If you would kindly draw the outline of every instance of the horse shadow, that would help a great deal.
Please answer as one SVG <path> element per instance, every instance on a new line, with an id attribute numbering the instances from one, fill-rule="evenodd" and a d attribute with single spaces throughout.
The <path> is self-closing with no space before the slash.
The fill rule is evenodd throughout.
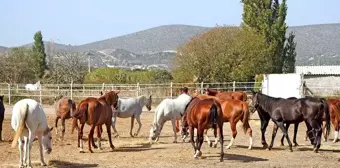
<path id="1" fill-rule="evenodd" d="M 77 163 L 73 163 L 65 161 L 55 160 L 51 160 L 50 162 L 51 164 L 49 165 L 55 167 L 60 168 L 73 167 L 77 167 L 81 168 L 86 167 L 90 168 L 91 167 L 98 167 L 98 164 L 93 164 Z"/>
<path id="2" fill-rule="evenodd" d="M 137 146 L 126 146 L 117 148 L 113 151 L 118 152 L 137 152 L 150 150 L 154 150 L 167 149 L 163 147 L 159 147 L 151 148 L 152 145 L 150 144 L 141 144 Z"/>
<path id="3" fill-rule="evenodd" d="M 260 150 L 267 151 L 267 149 L 262 147 L 254 146 L 253 145 L 251 150 Z M 279 151 L 284 150 L 288 150 L 288 147 L 284 148 L 286 147 L 274 147 L 270 150 L 281 150 Z M 235 145 L 236 148 L 241 148 L 248 149 L 249 146 L 241 145 Z"/>
<path id="4" fill-rule="evenodd" d="M 338 149 L 324 149 L 320 148 L 319 151 L 325 152 L 329 152 L 340 153 L 340 150 Z M 310 146 L 310 148 L 306 147 L 302 147 L 295 149 L 298 151 L 308 151 L 313 152 L 313 150 Z"/>
<path id="5" fill-rule="evenodd" d="M 266 161 L 268 161 L 268 159 L 266 159 L 255 157 L 243 155 L 233 154 L 226 154 L 225 152 L 224 157 L 224 159 L 227 160 L 239 161 L 244 163 L 251 162 Z M 206 156 L 207 158 L 212 157 L 221 157 L 216 155 L 217 156 Z"/>

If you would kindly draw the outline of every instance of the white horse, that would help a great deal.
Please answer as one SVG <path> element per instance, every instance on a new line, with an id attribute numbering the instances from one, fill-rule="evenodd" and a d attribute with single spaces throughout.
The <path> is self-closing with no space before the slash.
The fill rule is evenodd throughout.
<path id="1" fill-rule="evenodd" d="M 119 98 L 118 101 L 118 106 L 117 111 L 113 112 L 112 123 L 112 127 L 115 134 L 116 132 L 116 137 L 118 137 L 119 136 L 117 131 L 115 127 L 115 122 L 116 124 L 117 117 L 122 118 L 127 118 L 131 117 L 131 121 L 130 136 L 133 137 L 138 135 L 140 131 L 142 124 L 141 125 L 140 114 L 141 116 L 143 106 L 146 106 L 149 112 L 151 109 L 152 99 L 152 95 L 146 96 L 144 95 L 133 98 L 129 98 L 125 99 Z M 132 135 L 132 131 L 134 124 L 134 120 L 135 118 L 139 125 L 139 127 L 136 133 Z"/>
<path id="2" fill-rule="evenodd" d="M 40 90 L 41 87 L 40 82 L 39 80 L 38 82 L 37 82 L 34 84 L 26 84 L 25 87 L 26 90 L 34 90 L 32 91 L 36 90 Z"/>
<path id="3" fill-rule="evenodd" d="M 175 99 L 165 99 L 156 107 L 154 117 L 153 124 L 151 124 L 151 126 L 149 138 L 150 143 L 154 140 L 158 141 L 159 137 L 160 134 L 165 122 L 171 120 L 173 128 L 174 136 L 174 143 L 177 143 L 177 141 L 176 120 L 181 120 L 181 118 L 184 114 L 184 112 L 185 108 L 192 98 L 190 95 L 185 94 L 181 94 Z"/>
<path id="4" fill-rule="evenodd" d="M 20 167 L 26 166 L 31 167 L 31 150 L 33 143 L 35 137 L 38 137 L 40 153 L 40 157 L 41 165 L 46 166 L 43 155 L 43 148 L 46 154 L 50 154 L 52 150 L 51 144 L 52 136 L 51 132 L 53 128 L 49 128 L 47 122 L 46 116 L 42 108 L 38 102 L 32 99 L 22 99 L 16 103 L 13 107 L 12 113 L 11 124 L 12 127 L 15 131 L 15 135 L 12 143 L 12 147 L 15 147 L 19 142 Z M 24 139 L 24 144 L 22 143 Z M 28 163 L 26 162 L 28 158 Z"/>

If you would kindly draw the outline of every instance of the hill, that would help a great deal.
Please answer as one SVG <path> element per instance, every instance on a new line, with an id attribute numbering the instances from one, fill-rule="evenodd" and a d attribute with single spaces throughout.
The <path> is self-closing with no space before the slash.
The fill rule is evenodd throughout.
<path id="1" fill-rule="evenodd" d="M 0 53 L 7 51 L 9 49 L 6 47 L 0 46 Z"/>
<path id="2" fill-rule="evenodd" d="M 185 25 L 166 25 L 148 29 L 130 34 L 89 43 L 77 46 L 66 45 L 55 43 L 45 42 L 47 52 L 51 54 L 62 51 L 63 52 L 81 52 L 86 58 L 90 55 L 91 61 L 91 65 L 96 67 L 105 66 L 115 66 L 129 68 L 139 66 L 144 66 L 168 68 L 171 60 L 175 54 L 176 48 L 185 43 L 192 37 L 202 33 L 210 29 L 209 27 L 204 27 Z M 292 26 L 294 27 L 288 27 L 287 36 L 290 31 L 294 31 L 296 35 L 297 49 L 297 58 L 296 65 L 340 65 L 340 34 L 340 24 L 320 24 L 318 25 Z M 26 44 L 25 47 L 32 46 L 32 44 Z M 88 61 L 84 58 L 84 62 Z"/>

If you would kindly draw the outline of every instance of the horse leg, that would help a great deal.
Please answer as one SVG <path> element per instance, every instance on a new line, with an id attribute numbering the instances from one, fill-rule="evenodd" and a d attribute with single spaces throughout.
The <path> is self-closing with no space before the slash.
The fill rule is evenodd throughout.
<path id="1" fill-rule="evenodd" d="M 27 149 L 27 153 L 28 165 L 26 165 L 30 168 L 32 167 L 31 160 L 31 151 L 33 144 L 34 139 L 35 137 L 31 131 L 29 131 L 29 136 L 27 140 L 27 145 L 28 145 Z"/>
<path id="2" fill-rule="evenodd" d="M 339 124 L 336 122 L 331 123 L 333 124 L 335 132 L 334 133 L 334 138 L 333 143 L 336 143 L 338 140 L 339 128 Z"/>
<path id="3" fill-rule="evenodd" d="M 140 115 L 139 115 L 135 117 L 137 122 L 139 125 L 139 126 L 136 133 L 135 132 L 134 136 L 138 136 L 139 133 L 141 129 L 142 125 L 140 118 Z"/>
<path id="4" fill-rule="evenodd" d="M 205 129 L 204 132 L 204 136 L 209 146 L 212 147 L 212 144 L 207 134 L 208 129 Z"/>
<path id="5" fill-rule="evenodd" d="M 83 150 L 83 138 L 82 140 L 83 136 L 83 131 L 85 124 L 86 123 L 82 123 L 79 131 L 78 132 L 78 144 L 79 152 L 81 153 L 85 152 Z"/>
<path id="6" fill-rule="evenodd" d="M 194 139 L 194 128 L 191 126 L 189 126 L 190 137 L 191 143 L 194 149 L 194 158 L 198 158 L 196 156 L 196 147 Z"/>
<path id="7" fill-rule="evenodd" d="M 111 131 L 110 127 L 111 123 L 107 123 L 106 126 L 107 131 L 109 140 L 109 143 L 112 150 L 115 148 L 113 144 L 112 145 Z"/>
<path id="8" fill-rule="evenodd" d="M 47 166 L 47 165 L 44 160 L 43 151 L 42 141 L 42 137 L 40 136 L 38 137 L 39 147 L 40 157 L 41 165 L 43 166 Z"/>
<path id="9" fill-rule="evenodd" d="M 298 130 L 299 123 L 295 123 L 294 126 L 294 135 L 293 140 L 294 146 L 299 146 L 299 145 L 296 141 L 296 137 Z M 288 132 L 288 129 L 287 130 Z"/>
<path id="10" fill-rule="evenodd" d="M 88 135 L 88 147 L 90 152 L 93 153 L 91 146 L 92 145 L 94 144 L 91 144 L 95 141 L 93 141 L 93 137 L 95 126 L 95 124 L 92 124 L 91 127 L 90 131 Z"/>
<path id="11" fill-rule="evenodd" d="M 101 145 L 101 135 L 102 133 L 101 126 L 97 126 L 97 139 L 98 147 L 101 151 L 102 150 Z"/>
<path id="12" fill-rule="evenodd" d="M 171 119 L 173 129 L 174 135 L 174 139 L 173 143 L 177 143 L 177 136 L 176 123 L 176 119 Z"/>
<path id="13" fill-rule="evenodd" d="M 24 137 L 24 145 L 23 150 L 24 148 L 23 164 L 24 167 L 27 167 L 27 163 L 28 151 L 28 137 Z"/>
<path id="14" fill-rule="evenodd" d="M 321 145 L 321 141 L 322 127 L 322 120 L 321 123 L 315 120 L 313 120 L 311 121 L 314 134 L 315 139 L 314 140 L 314 152 L 317 153 L 318 153 L 318 151 Z"/>
<path id="15" fill-rule="evenodd" d="M 20 164 L 20 168 L 23 168 L 24 167 L 23 152 L 23 147 L 24 143 L 23 145 L 21 137 L 19 137 L 18 142 L 19 154 Z"/>
<path id="16" fill-rule="evenodd" d="M 272 137 L 270 145 L 268 146 L 267 150 L 271 150 L 273 146 L 274 141 L 278 128 L 278 126 L 275 122 L 274 125 L 272 133 Z"/>
<path id="17" fill-rule="evenodd" d="M 62 133 L 61 136 L 61 140 L 64 140 L 65 128 L 65 119 L 62 119 L 62 131 L 61 129 Z"/>
<path id="18" fill-rule="evenodd" d="M 2 128 L 3 124 L 4 116 L 0 114 L 0 141 L 2 141 Z"/>
<path id="19" fill-rule="evenodd" d="M 230 149 L 230 148 L 232 145 L 237 134 L 236 123 L 235 122 L 231 120 L 230 122 L 230 126 L 232 131 L 232 137 L 230 141 L 230 142 L 226 148 L 229 149 Z"/>
<path id="20" fill-rule="evenodd" d="M 58 135 L 58 121 L 60 118 L 58 115 L 55 119 L 55 125 L 56 135 Z"/>
<path id="21" fill-rule="evenodd" d="M 214 128 L 216 129 L 213 129 L 214 133 L 213 131 L 215 139 L 213 146 L 215 148 L 217 148 L 217 144 L 219 139 L 217 137 L 218 128 Z"/>
<path id="22" fill-rule="evenodd" d="M 117 130 L 115 126 L 117 118 L 117 113 L 114 113 L 112 117 L 112 123 L 111 123 L 114 133 L 115 134 L 117 134 L 113 137 L 119 137 L 118 131 Z"/>
<path id="23" fill-rule="evenodd" d="M 224 144 L 223 127 L 223 124 L 222 124 L 218 126 L 219 139 L 221 148 L 220 149 L 220 160 L 222 163 L 224 156 L 224 150 L 223 145 L 224 147 L 223 143 Z"/>
<path id="24" fill-rule="evenodd" d="M 131 121 L 130 134 L 131 137 L 134 137 L 132 133 L 132 131 L 134 126 L 134 122 L 135 116 L 133 116 L 135 115 L 131 116 Z"/>
<path id="25" fill-rule="evenodd" d="M 267 148 L 268 146 L 268 145 L 265 138 L 265 134 L 267 126 L 268 126 L 269 120 L 265 119 L 262 115 L 259 115 L 261 122 L 261 134 L 262 134 L 261 138 L 261 142 L 263 146 L 263 148 Z"/>
<path id="26" fill-rule="evenodd" d="M 280 122 L 277 122 L 277 126 L 281 129 L 288 142 L 289 146 L 289 150 L 292 152 L 293 151 L 292 148 L 292 144 L 289 138 L 287 131 L 284 126 L 284 124 L 281 120 Z M 273 137 L 272 142 L 274 139 Z M 275 137 L 275 135 L 272 136 Z M 276 135 L 276 132 L 275 133 Z"/>
<path id="27" fill-rule="evenodd" d="M 197 136 L 196 141 L 197 139 L 196 145 L 197 147 L 196 152 L 194 157 L 196 158 L 202 156 L 202 152 L 200 150 L 203 142 L 204 136 L 203 138 L 204 129 L 202 129 L 202 126 L 198 125 L 197 134 Z"/>
<path id="28" fill-rule="evenodd" d="M 284 146 L 284 137 L 286 136 L 282 135 L 281 142 L 281 146 Z M 286 130 L 288 130 L 290 125 L 289 123 L 286 123 Z"/>

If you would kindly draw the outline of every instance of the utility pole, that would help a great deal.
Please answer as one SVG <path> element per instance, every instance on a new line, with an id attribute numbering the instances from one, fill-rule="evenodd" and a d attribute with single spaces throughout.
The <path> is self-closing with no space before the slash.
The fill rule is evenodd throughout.
<path id="1" fill-rule="evenodd" d="M 88 71 L 90 74 L 91 70 L 91 66 L 90 57 L 90 53 L 88 51 L 87 55 L 88 53 Z"/>

